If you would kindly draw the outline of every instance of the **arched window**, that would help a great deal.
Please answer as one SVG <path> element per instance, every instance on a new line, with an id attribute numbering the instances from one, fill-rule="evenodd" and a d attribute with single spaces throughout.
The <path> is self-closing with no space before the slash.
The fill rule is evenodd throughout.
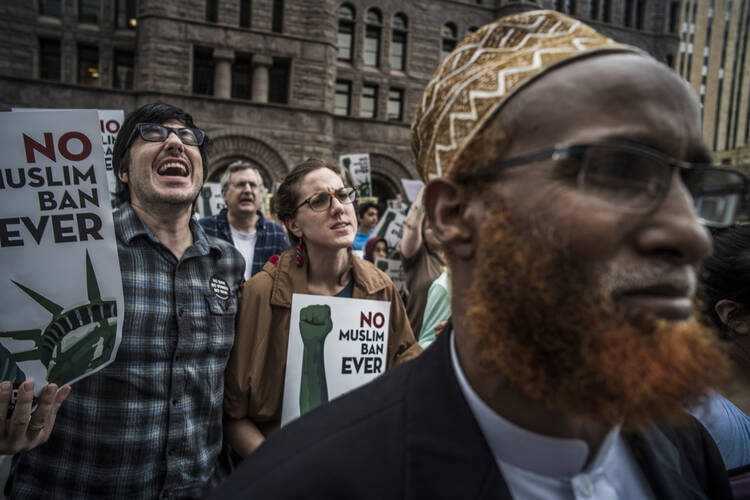
<path id="1" fill-rule="evenodd" d="M 365 43 L 363 57 L 365 66 L 371 66 L 375 67 L 379 66 L 379 51 L 382 26 L 382 16 L 379 10 L 374 7 L 367 11 L 366 18 Z"/>
<path id="2" fill-rule="evenodd" d="M 441 47 L 441 61 L 448 57 L 448 56 L 455 48 L 457 44 L 457 29 L 454 23 L 446 23 L 441 29 L 442 44 Z"/>
<path id="3" fill-rule="evenodd" d="M 404 71 L 406 66 L 406 52 L 407 40 L 408 18 L 403 14 L 399 13 L 394 16 L 392 24 L 392 37 L 390 61 L 390 65 L 392 70 Z"/>
<path id="4" fill-rule="evenodd" d="M 355 10 L 353 6 L 347 3 L 345 3 L 340 6 L 338 13 L 339 22 L 338 37 L 338 59 L 352 62 L 353 50 L 353 37 L 355 22 Z"/>

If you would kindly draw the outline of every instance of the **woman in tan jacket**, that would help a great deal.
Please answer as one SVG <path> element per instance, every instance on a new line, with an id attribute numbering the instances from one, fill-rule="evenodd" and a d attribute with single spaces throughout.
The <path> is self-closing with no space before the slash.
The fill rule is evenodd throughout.
<path id="1" fill-rule="evenodd" d="M 293 247 L 277 259 L 272 258 L 261 271 L 244 285 L 240 292 L 235 343 L 226 369 L 224 409 L 226 414 L 225 435 L 229 446 L 243 458 L 259 446 L 268 434 L 278 429 L 280 424 L 292 295 L 299 293 L 391 301 L 387 367 L 415 357 L 421 352 L 408 321 L 404 306 L 394 285 L 387 276 L 371 264 L 352 255 L 351 248 L 357 228 L 357 219 L 355 211 L 356 190 L 346 186 L 335 167 L 321 160 L 310 159 L 296 166 L 286 177 L 276 195 L 279 218 L 287 227 Z"/>

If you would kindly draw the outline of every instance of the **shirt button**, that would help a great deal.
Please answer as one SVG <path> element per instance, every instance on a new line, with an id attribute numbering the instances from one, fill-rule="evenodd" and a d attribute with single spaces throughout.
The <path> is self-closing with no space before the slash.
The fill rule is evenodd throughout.
<path id="1" fill-rule="evenodd" d="M 591 497 L 594 493 L 594 486 L 591 480 L 588 475 L 582 475 L 577 477 L 576 485 L 578 489 L 582 496 L 587 497 Z"/>

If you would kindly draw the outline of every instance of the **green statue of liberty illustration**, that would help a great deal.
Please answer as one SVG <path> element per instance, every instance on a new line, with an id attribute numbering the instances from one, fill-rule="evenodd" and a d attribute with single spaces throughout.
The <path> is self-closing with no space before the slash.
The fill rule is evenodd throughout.
<path id="1" fill-rule="evenodd" d="M 301 309 L 300 314 L 299 327 L 304 347 L 299 400 L 301 416 L 318 406 L 328 401 L 328 395 L 325 371 L 324 350 L 325 339 L 333 327 L 329 305 L 311 305 Z"/>
<path id="2" fill-rule="evenodd" d="M 70 307 L 66 309 L 31 289 L 11 279 L 14 284 L 40 305 L 52 314 L 52 318 L 43 328 L 4 332 L 0 332 L 0 338 L 8 338 L 33 341 L 35 347 L 12 354 L 6 349 L 0 352 L 0 362 L 8 375 L 16 374 L 17 385 L 25 380 L 25 374 L 22 379 L 13 369 L 20 371 L 15 363 L 39 360 L 47 369 L 46 381 L 62 385 L 75 379 L 108 361 L 114 348 L 117 328 L 117 313 L 115 300 L 106 300 L 101 298 L 100 291 L 88 251 L 86 251 L 86 278 L 88 302 Z"/>

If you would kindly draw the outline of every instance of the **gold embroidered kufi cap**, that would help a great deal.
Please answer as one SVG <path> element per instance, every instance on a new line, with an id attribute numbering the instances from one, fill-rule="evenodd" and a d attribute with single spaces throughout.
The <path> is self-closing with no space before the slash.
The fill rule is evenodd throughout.
<path id="1" fill-rule="evenodd" d="M 593 53 L 605 51 L 644 53 L 639 49 L 613 41 L 582 22 L 557 12 L 542 10 L 506 16 L 481 28 L 467 37 L 439 66 L 426 88 L 418 105 L 411 129 L 411 141 L 419 173 L 425 182 L 434 177 L 455 177 L 455 160 L 472 138 L 514 93 L 533 80 L 561 63 Z"/>

